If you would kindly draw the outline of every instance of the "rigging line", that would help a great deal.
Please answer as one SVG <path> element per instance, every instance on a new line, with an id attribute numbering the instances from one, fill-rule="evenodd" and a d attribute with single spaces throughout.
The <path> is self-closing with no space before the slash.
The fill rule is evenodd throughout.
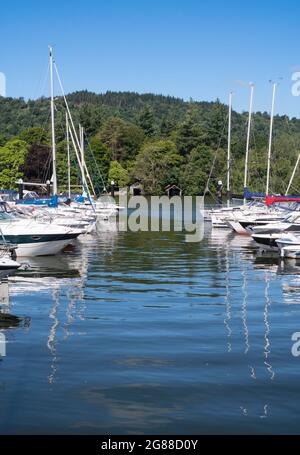
<path id="1" fill-rule="evenodd" d="M 50 148 L 49 150 L 48 157 L 47 157 L 44 169 L 43 178 L 42 180 L 45 181 L 47 179 L 47 175 L 51 180 L 51 170 L 52 156 Z"/>
<path id="2" fill-rule="evenodd" d="M 46 68 L 46 71 L 43 71 L 40 76 L 38 83 L 36 87 L 36 92 L 34 98 L 35 99 L 37 99 L 39 94 L 43 94 L 44 89 L 48 78 L 50 64 L 49 61 L 48 61 L 44 68 Z"/>
<path id="3" fill-rule="evenodd" d="M 106 191 L 104 180 L 103 180 L 101 172 L 97 161 L 91 145 L 89 141 L 88 137 L 84 131 L 84 134 L 87 146 L 88 146 L 88 150 L 87 151 L 91 153 L 88 156 L 92 155 L 93 161 L 96 167 L 96 169 L 101 180 L 105 191 Z"/>
<path id="4" fill-rule="evenodd" d="M 58 70 L 56 63 L 54 63 L 54 66 L 57 77 L 62 95 L 68 114 L 70 121 L 71 127 L 71 131 L 73 128 L 73 138 L 78 149 L 80 152 L 80 145 L 76 131 L 69 107 L 63 87 Z M 85 170 L 90 184 L 94 196 L 96 194 L 95 193 L 90 176 L 89 172 L 84 162 L 83 170 Z"/>
<path id="5" fill-rule="evenodd" d="M 81 187 L 83 186 L 82 182 L 80 169 L 77 162 L 76 158 L 73 153 L 72 153 L 70 157 L 75 170 L 77 175 L 78 182 L 80 182 L 75 186 Z"/>
<path id="6" fill-rule="evenodd" d="M 40 126 L 36 126 L 42 130 L 40 137 L 36 143 L 38 145 L 43 145 L 45 144 L 41 144 L 42 137 L 42 133 L 49 131 L 48 130 L 48 126 L 50 115 L 51 115 L 49 111 L 46 121 L 41 125 Z M 31 128 L 35 128 L 33 125 Z"/>
<path id="7" fill-rule="evenodd" d="M 49 111 L 48 115 L 47 120 L 40 128 L 41 128 L 43 133 L 48 131 L 47 125 L 49 124 L 50 115 L 51 115 Z M 42 132 L 39 139 L 39 140 L 37 144 L 40 145 L 44 145 L 42 144 L 41 144 L 42 136 Z"/>
<path id="8" fill-rule="evenodd" d="M 98 180 L 99 175 L 96 175 L 96 173 L 94 171 L 93 165 L 91 168 L 91 172 L 95 185 L 96 188 L 99 195 L 101 194 L 101 190 L 99 185 Z M 87 150 L 87 155 L 89 165 L 90 164 L 94 164 L 92 163 L 91 162 L 90 154 Z"/>
<path id="9" fill-rule="evenodd" d="M 46 179 L 47 175 L 48 175 L 48 177 L 51 172 L 51 162 L 52 160 L 51 149 L 49 145 L 47 145 L 48 151 L 48 156 L 47 156 L 43 172 L 42 179 L 43 183 Z M 43 144 L 38 144 L 41 145 Z"/>
<path id="10" fill-rule="evenodd" d="M 293 185 L 291 185 L 291 187 L 294 191 L 295 190 L 296 193 L 299 193 L 300 192 L 299 189 L 300 188 L 298 188 Z"/>
<path id="11" fill-rule="evenodd" d="M 291 176 L 287 187 L 285 193 L 285 195 L 287 195 L 289 191 L 296 173 L 296 171 L 298 167 L 300 157 L 300 153 L 298 153 L 298 157 L 295 164 L 293 171 Z M 289 133 L 289 137 L 291 137 L 292 141 L 294 144 L 295 152 L 298 147 L 299 150 L 299 145 L 297 148 L 296 142 L 292 133 L 290 126 L 289 118 L 287 117 L 285 117 L 286 123 L 287 121 L 287 125 L 290 135 Z"/>
<path id="12" fill-rule="evenodd" d="M 293 143 L 295 150 L 298 148 L 299 148 L 296 143 L 296 141 L 293 135 L 292 136 L 292 131 L 290 125 L 290 120 L 286 115 L 285 117 L 285 121 L 286 121 L 289 132 L 290 133 L 289 136 L 291 139 Z"/>
<path id="13" fill-rule="evenodd" d="M 82 173 L 83 168 L 81 164 L 80 155 L 79 157 L 80 149 L 78 154 L 78 152 L 74 136 L 74 132 L 77 140 L 78 142 L 78 139 L 76 135 L 76 131 L 73 123 L 73 128 L 75 129 L 70 128 L 69 131 L 71 140 L 78 164 L 80 168 L 81 173 L 81 177 L 83 175 L 83 171 Z M 91 198 L 91 195 L 87 184 L 85 178 L 84 181 L 83 180 L 82 185 L 87 194 L 88 199 L 94 212 L 95 214 L 96 212 L 95 206 Z M 72 118 L 69 114 L 69 118 L 72 119 Z"/>
<path id="14" fill-rule="evenodd" d="M 228 113 L 226 116 L 226 120 L 224 121 L 222 133 L 220 136 L 219 141 L 215 154 L 214 158 L 210 171 L 206 185 L 204 192 L 204 195 L 206 192 L 210 192 L 209 189 L 209 185 L 214 168 L 218 153 L 221 147 L 221 143 L 224 137 L 224 134 L 226 126 L 228 119 Z"/>
<path id="15" fill-rule="evenodd" d="M 41 93 L 43 93 L 46 83 L 48 76 L 50 65 L 50 64 L 48 61 L 46 67 L 46 71 L 44 74 L 44 79 L 42 75 L 41 76 L 39 83 L 38 82 L 37 92 L 41 89 Z M 40 127 L 42 131 L 37 143 L 37 145 L 42 145 L 41 142 L 43 133 L 47 131 L 46 126 L 48 124 L 50 116 L 50 111 L 48 114 L 47 121 L 43 124 Z M 46 171 L 44 171 L 43 180 L 44 180 Z M 36 98 L 37 98 L 38 93 L 36 93 L 35 99 Z M 42 81 L 43 78 L 43 83 Z"/>
<path id="16" fill-rule="evenodd" d="M 73 164 L 75 164 L 75 167 L 78 179 L 78 186 L 83 186 L 83 183 L 78 171 L 79 168 L 74 157 L 74 154 L 73 147 L 70 147 L 70 154 Z M 65 123 L 61 117 L 60 116 L 57 120 L 57 123 L 59 119 L 60 126 L 61 128 L 65 139 L 63 140 L 66 140 L 67 132 L 65 127 Z M 63 106 L 59 106 L 62 108 L 63 108 Z"/>
<path id="17" fill-rule="evenodd" d="M 98 184 L 98 180 L 96 175 L 94 171 L 94 167 L 92 165 L 91 170 L 91 175 L 94 181 L 96 187 L 100 195 L 101 191 L 100 188 Z M 86 151 L 86 155 L 88 163 L 89 165 L 91 162 L 91 156 L 89 148 L 87 148 Z M 84 142 L 86 146 L 86 141 L 84 141 Z"/>
<path id="18" fill-rule="evenodd" d="M 51 149 L 50 151 L 47 158 L 44 170 L 43 179 L 41 180 L 45 181 L 46 179 L 47 174 L 50 175 L 50 180 L 52 176 L 51 173 L 51 166 L 52 160 Z M 45 125 L 44 130 L 45 132 L 46 130 L 46 124 L 48 124 L 51 115 L 50 110 L 48 116 L 47 121 L 48 122 L 43 125 Z M 56 105 L 54 105 L 56 111 L 58 112 L 57 109 Z M 41 143 L 40 145 L 42 145 Z"/>
<path id="19" fill-rule="evenodd" d="M 91 202 L 90 195 L 89 197 L 89 192 L 87 182 L 83 182 L 82 179 L 81 175 L 79 178 L 79 182 L 81 182 L 81 184 L 86 192 L 87 192 L 90 203 Z M 65 124 L 62 119 L 63 118 L 59 118 L 61 128 L 63 132 L 65 137 L 66 137 L 66 133 Z M 74 151 L 75 151 L 75 155 L 76 153 L 76 151 L 74 147 L 74 142 L 73 144 L 73 148 L 70 149 Z M 71 138 L 72 137 L 72 133 L 70 129 Z M 63 106 L 64 105 L 60 106 L 63 110 Z M 80 167 L 80 170 L 82 170 L 82 167 Z M 93 190 L 94 192 L 94 188 L 92 186 Z M 85 164 L 85 167 L 87 170 L 86 166 Z"/>
<path id="20" fill-rule="evenodd" d="M 51 151 L 49 150 L 48 156 L 45 164 L 43 176 L 42 180 L 45 181 L 46 179 L 47 173 L 49 176 L 50 172 L 51 162 L 52 160 Z"/>
<path id="21" fill-rule="evenodd" d="M 94 154 L 90 143 L 88 138 L 84 132 L 85 135 L 87 144 L 89 149 L 90 149 L 93 159 L 94 162 L 96 166 L 97 172 L 98 170 L 98 175 L 99 175 L 103 186 L 104 192 L 107 193 L 107 189 L 105 183 L 100 169 Z"/>
<path id="22" fill-rule="evenodd" d="M 252 123 L 251 134 L 251 139 L 249 151 L 249 163 L 251 163 L 251 158 L 253 155 L 253 151 L 255 155 L 254 157 L 254 161 L 252 158 L 252 164 L 260 163 L 259 159 L 258 158 L 258 151 L 256 138 L 256 134 L 255 130 L 257 122 L 256 123 L 255 113 L 253 113 L 251 123 Z M 259 179 L 256 174 L 255 179 L 256 183 Z M 251 148 L 251 144 L 252 142 L 253 146 Z"/>
<path id="23" fill-rule="evenodd" d="M 252 115 L 252 120 L 251 139 L 252 143 L 254 146 L 254 148 L 250 146 L 249 151 L 249 161 L 251 164 L 251 158 L 253 155 L 253 150 L 255 155 L 254 160 L 252 158 L 252 164 L 259 164 L 257 145 L 256 139 L 255 128 L 256 125 L 255 120 L 255 114 Z M 258 177 L 256 173 L 255 178 L 256 186 L 258 186 L 257 183 L 259 180 L 259 174 L 258 172 Z M 251 167 L 250 165 L 249 168 Z"/>

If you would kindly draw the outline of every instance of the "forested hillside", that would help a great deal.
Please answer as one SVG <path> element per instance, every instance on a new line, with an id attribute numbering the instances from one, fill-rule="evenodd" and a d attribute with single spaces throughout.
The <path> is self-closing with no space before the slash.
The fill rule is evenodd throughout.
<path id="1" fill-rule="evenodd" d="M 188 101 L 159 95 L 124 92 L 110 92 L 99 94 L 83 91 L 70 94 L 67 97 L 76 125 L 81 123 L 84 127 L 95 161 L 90 151 L 87 158 L 92 173 L 98 167 L 106 183 L 113 179 L 120 187 L 138 181 L 142 183 L 147 194 L 162 194 L 167 184 L 178 184 L 187 195 L 203 194 L 210 171 L 213 167 L 210 189 L 214 190 L 216 180 L 225 179 L 226 174 L 227 122 L 227 107 L 218 101 L 212 103 Z M 50 99 L 29 100 L 6 98 L 0 98 L 0 187 L 11 188 L 15 186 L 15 179 L 21 177 L 33 181 L 44 181 L 51 176 L 50 129 Z M 271 191 L 284 193 L 300 148 L 300 120 L 277 115 L 274 120 L 274 136 L 271 173 Z M 263 192 L 266 178 L 266 162 L 269 127 L 269 114 L 258 112 L 253 117 L 249 173 L 250 189 Z M 242 193 L 247 121 L 247 113 L 232 113 L 232 191 Z M 66 150 L 63 100 L 59 97 L 55 99 L 56 113 L 56 128 L 58 155 L 58 176 L 60 189 L 64 189 L 66 182 Z M 78 172 L 73 159 L 72 179 L 74 185 L 79 182 Z M 297 172 L 292 193 L 297 193 L 300 188 L 300 173 Z"/>

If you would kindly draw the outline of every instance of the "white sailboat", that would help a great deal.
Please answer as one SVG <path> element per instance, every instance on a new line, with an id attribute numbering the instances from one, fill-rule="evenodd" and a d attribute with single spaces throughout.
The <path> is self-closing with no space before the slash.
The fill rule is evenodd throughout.
<path id="1" fill-rule="evenodd" d="M 4 205 L 1 203 L 0 212 L 0 228 L 6 241 L 18 246 L 17 250 L 17 256 L 28 256 L 51 255 L 56 254 L 62 250 L 66 245 L 73 242 L 82 232 L 82 230 L 73 229 L 64 225 L 60 225 L 36 221 L 35 219 L 15 217 L 7 213 Z M 53 69 L 53 50 L 50 46 L 50 81 L 51 103 L 51 126 L 53 175 L 52 178 L 53 185 L 52 189 L 53 195 L 57 195 L 56 157 L 56 152 L 54 114 L 54 92 Z"/>
<path id="2" fill-rule="evenodd" d="M 250 235 L 249 231 L 247 228 L 252 225 L 257 225 L 266 224 L 270 221 L 274 220 L 276 221 L 280 219 L 285 215 L 276 207 L 275 209 L 267 207 L 259 209 L 258 213 L 250 213 L 245 216 L 244 213 L 239 216 L 239 214 L 227 219 L 227 223 L 236 233 L 241 234 Z M 273 82 L 272 96 L 272 100 L 270 120 L 267 166 L 266 191 L 267 196 L 269 193 L 270 171 L 272 145 L 273 125 L 274 116 L 275 98 L 277 84 Z M 248 125 L 247 137 L 244 180 L 244 191 L 247 191 L 247 186 L 249 153 L 250 133 L 251 120 L 253 97 L 253 91 L 254 87 L 252 83 L 251 85 Z M 244 199 L 244 203 L 246 203 L 246 199 Z"/>
<path id="3" fill-rule="evenodd" d="M 214 227 L 229 227 L 233 228 L 232 226 L 228 226 L 227 219 L 230 219 L 233 213 L 237 214 L 242 213 L 243 210 L 247 210 L 249 206 L 257 205 L 252 203 L 248 204 L 245 198 L 244 201 L 244 207 L 229 207 L 229 203 L 226 208 L 212 210 L 210 213 L 212 225 Z M 249 109 L 247 131 L 246 150 L 245 159 L 244 182 L 244 189 L 248 188 L 247 187 L 248 179 L 248 166 L 250 145 L 250 141 L 251 125 L 253 104 L 254 84 L 251 83 L 249 84 L 250 90 Z M 229 196 L 231 188 L 230 187 L 231 141 L 231 129 L 232 107 L 232 91 L 229 96 L 228 121 L 228 134 L 227 157 L 227 196 Z"/>

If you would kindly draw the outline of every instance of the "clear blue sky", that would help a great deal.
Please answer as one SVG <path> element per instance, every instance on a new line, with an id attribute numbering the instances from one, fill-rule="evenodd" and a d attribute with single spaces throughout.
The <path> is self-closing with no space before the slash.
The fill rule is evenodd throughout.
<path id="1" fill-rule="evenodd" d="M 261 0 L 243 1 L 159 0 L 87 0 L 83 1 L 53 0 L 49 2 L 16 0 L 1 3 L 0 16 L 0 72 L 5 72 L 7 79 L 7 96 L 33 98 L 49 94 L 48 85 L 43 89 L 42 81 L 45 75 L 48 61 L 48 43 L 54 44 L 56 60 L 62 76 L 66 92 L 83 89 L 99 92 L 128 90 L 142 93 L 151 92 L 198 100 L 214 100 L 218 97 L 226 103 L 230 89 L 235 91 L 234 107 L 238 110 L 247 110 L 248 90 L 234 81 L 253 81 L 256 85 L 254 109 L 270 111 L 271 87 L 268 80 L 282 77 L 276 102 L 276 112 L 300 117 L 300 97 L 293 97 L 291 93 L 291 70 L 300 69 L 300 37 L 299 30 L 300 2 L 293 0 L 279 1 Z"/>

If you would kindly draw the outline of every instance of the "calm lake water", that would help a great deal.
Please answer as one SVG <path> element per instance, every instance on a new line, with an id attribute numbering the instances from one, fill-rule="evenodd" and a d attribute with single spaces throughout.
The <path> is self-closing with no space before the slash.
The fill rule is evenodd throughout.
<path id="1" fill-rule="evenodd" d="M 55 257 L 28 259 L 31 268 L 11 275 L 1 286 L 3 312 L 23 319 L 0 320 L 1 328 L 7 339 L 7 355 L 0 360 L 0 433 L 136 434 L 267 433 L 300 433 L 300 409 L 298 400 L 300 384 L 300 358 L 292 355 L 292 334 L 300 330 L 300 265 L 291 260 L 280 263 L 277 258 L 261 257 L 251 240 L 222 230 L 211 231 L 207 225 L 202 243 L 186 243 L 184 234 L 176 232 L 158 233 L 103 232 L 100 236 L 91 236 L 78 243 L 74 251 Z M 9 304 L 4 299 L 8 286 Z"/>

